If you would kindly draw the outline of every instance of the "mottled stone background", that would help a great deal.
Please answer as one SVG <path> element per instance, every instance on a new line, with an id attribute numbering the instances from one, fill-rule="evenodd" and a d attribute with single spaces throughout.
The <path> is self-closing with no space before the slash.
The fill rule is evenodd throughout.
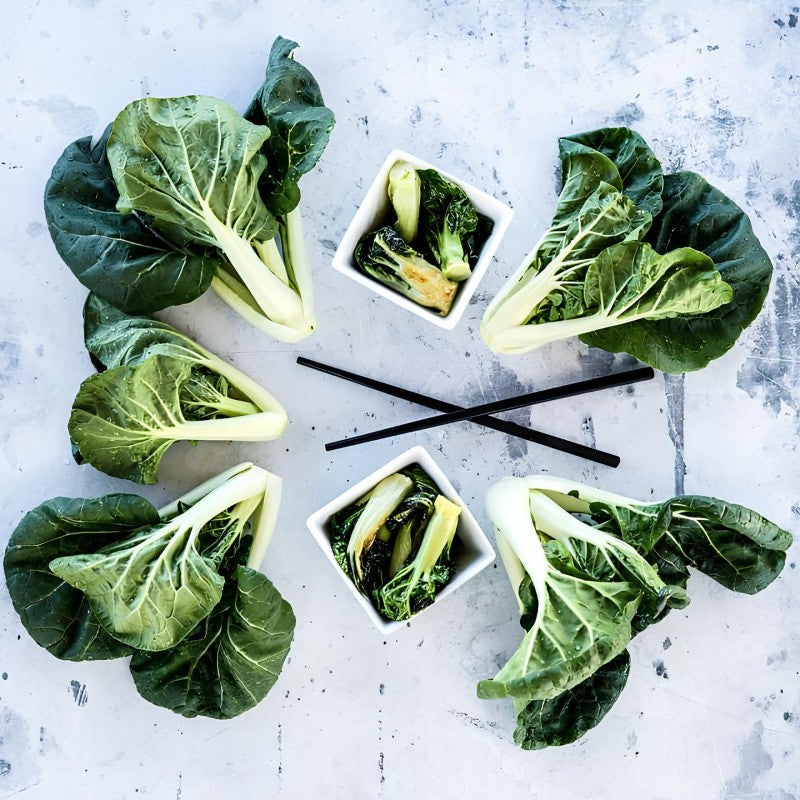
<path id="1" fill-rule="evenodd" d="M 161 501 L 237 460 L 254 459 L 286 478 L 280 526 L 264 567 L 294 606 L 299 622 L 293 652 L 275 690 L 254 712 L 232 721 L 185 720 L 139 700 L 124 663 L 74 664 L 56 661 L 27 638 L 2 589 L 0 602 L 0 797 L 200 800 L 225 797 L 333 798 L 474 797 L 619 800 L 705 798 L 800 799 L 800 583 L 791 552 L 785 574 L 759 597 L 736 596 L 701 576 L 691 579 L 692 603 L 634 641 L 631 679 L 620 701 L 599 728 L 575 746 L 527 754 L 512 746 L 512 705 L 476 699 L 475 682 L 493 673 L 520 641 L 515 606 L 502 567 L 491 568 L 422 620 L 385 641 L 372 628 L 304 529 L 306 514 L 413 442 L 409 438 L 326 455 L 321 443 L 341 435 L 415 417 L 419 410 L 295 367 L 299 351 L 427 392 L 470 402 L 601 373 L 616 359 L 573 342 L 559 342 L 523 358 L 493 357 L 483 347 L 476 330 L 486 302 L 548 223 L 557 189 L 556 136 L 612 123 L 635 125 L 668 167 L 697 170 L 743 205 L 776 266 L 775 281 L 763 313 L 734 349 L 703 372 L 514 414 L 516 419 L 617 452 L 624 460 L 617 471 L 598 468 L 464 424 L 420 435 L 484 523 L 482 497 L 489 483 L 504 474 L 543 471 L 591 481 L 638 498 L 665 497 L 682 489 L 740 500 L 799 532 L 800 357 L 798 351 L 800 224 L 800 12 L 791 0 L 698 0 L 694 2 L 446 2 L 192 0 L 188 3 L 42 0 L 7 6 L 0 32 L 0 195 L 3 247 L 0 263 L 0 542 L 27 509 L 55 494 L 91 496 L 136 488 L 72 463 L 64 425 L 75 389 L 91 368 L 82 345 L 80 312 L 85 292 L 59 262 L 45 228 L 40 195 L 52 164 L 69 140 L 101 131 L 125 103 L 144 94 L 212 93 L 243 109 L 259 81 L 269 46 L 277 32 L 297 39 L 339 122 L 319 170 L 303 183 L 309 242 L 317 265 L 320 330 L 298 349 L 267 341 L 211 296 L 163 315 L 262 380 L 287 405 L 293 422 L 284 440 L 264 445 L 175 446 L 165 460 L 160 484 L 142 492 Z M 493 267 L 457 331 L 442 333 L 331 271 L 329 258 L 380 162 L 393 146 L 405 147 L 513 204 L 517 215 Z"/>

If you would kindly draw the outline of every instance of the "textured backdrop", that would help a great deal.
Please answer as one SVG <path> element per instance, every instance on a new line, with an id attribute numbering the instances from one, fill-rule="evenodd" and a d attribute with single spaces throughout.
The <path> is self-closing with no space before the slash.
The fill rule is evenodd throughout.
<path id="1" fill-rule="evenodd" d="M 576 745 L 533 754 L 514 748 L 511 703 L 478 701 L 474 683 L 493 673 L 520 641 L 514 601 L 501 566 L 489 569 L 418 623 L 385 641 L 371 626 L 305 530 L 306 515 L 412 442 L 409 437 L 326 455 L 322 442 L 418 415 L 409 406 L 298 368 L 292 361 L 299 351 L 435 395 L 472 402 L 604 372 L 615 358 L 573 342 L 559 342 L 524 357 L 494 357 L 482 345 L 476 329 L 486 303 L 548 223 L 557 187 L 556 136 L 609 124 L 633 125 L 646 137 L 667 169 L 697 170 L 745 207 L 777 270 L 765 310 L 732 351 L 703 372 L 514 414 L 514 418 L 621 454 L 619 470 L 599 468 L 463 424 L 420 435 L 482 522 L 484 489 L 499 476 L 545 470 L 645 499 L 685 490 L 744 502 L 799 533 L 800 360 L 798 342 L 800 227 L 800 11 L 787 0 L 664 2 L 446 2 L 195 0 L 183 3 L 106 0 L 42 0 L 8 9 L 0 33 L 0 202 L 3 236 L 0 301 L 0 544 L 26 510 L 54 494 L 89 496 L 137 488 L 72 463 L 64 424 L 75 390 L 92 368 L 82 346 L 80 311 L 85 292 L 58 260 L 45 227 L 40 197 L 51 166 L 69 140 L 101 131 L 126 102 L 144 95 L 213 94 L 243 109 L 260 80 L 269 46 L 278 32 L 301 42 L 298 56 L 317 76 L 338 124 L 318 170 L 303 181 L 307 234 L 316 265 L 320 327 L 315 336 L 295 349 L 266 340 L 211 296 L 163 315 L 264 382 L 285 404 L 292 420 L 287 436 L 269 444 L 174 446 L 164 462 L 159 486 L 142 492 L 161 501 L 238 460 L 253 459 L 285 477 L 284 505 L 265 569 L 294 607 L 299 625 L 289 662 L 273 692 L 257 709 L 234 721 L 186 720 L 139 700 L 124 663 L 70 664 L 52 658 L 25 635 L 3 587 L 0 598 L 0 798 L 223 798 L 308 798 L 493 797 L 537 799 L 800 798 L 800 577 L 792 561 L 776 584 L 757 597 L 736 596 L 698 575 L 691 580 L 692 604 L 634 640 L 630 684 L 601 726 Z M 403 147 L 493 193 L 516 208 L 515 220 L 469 311 L 454 333 L 441 332 L 331 271 L 329 259 L 380 162 L 392 147 Z"/>

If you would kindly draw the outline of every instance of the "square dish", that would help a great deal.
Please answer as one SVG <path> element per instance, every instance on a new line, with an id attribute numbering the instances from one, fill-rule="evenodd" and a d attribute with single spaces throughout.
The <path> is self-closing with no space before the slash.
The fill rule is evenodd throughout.
<path id="1" fill-rule="evenodd" d="M 460 543 L 454 554 L 454 575 L 436 596 L 433 603 L 414 614 L 412 620 L 417 618 L 467 582 L 495 560 L 495 553 L 489 541 L 475 519 L 441 469 L 422 446 L 414 446 L 369 475 L 309 516 L 306 525 L 324 553 L 375 626 L 384 634 L 389 634 L 406 625 L 409 620 L 389 620 L 383 617 L 368 598 L 360 592 L 349 576 L 341 569 L 332 551 L 328 530 L 328 522 L 334 514 L 350 505 L 370 491 L 383 479 L 414 463 L 419 464 L 435 483 L 443 496 L 460 506 L 461 510 L 455 536 Z"/>
<path id="2" fill-rule="evenodd" d="M 394 149 L 382 165 L 345 233 L 333 258 L 333 266 L 336 270 L 392 302 L 444 329 L 451 330 L 455 327 L 466 309 L 480 281 L 487 270 L 510 224 L 514 212 L 510 207 L 483 191 L 425 161 L 399 149 Z M 481 249 L 480 254 L 470 276 L 461 285 L 449 313 L 443 317 L 435 312 L 416 303 L 366 275 L 357 268 L 353 255 L 356 246 L 362 236 L 387 221 L 391 214 L 391 205 L 387 192 L 389 170 L 398 161 L 407 161 L 417 169 L 432 169 L 462 188 L 478 212 L 490 218 L 493 222 L 492 232 Z"/>

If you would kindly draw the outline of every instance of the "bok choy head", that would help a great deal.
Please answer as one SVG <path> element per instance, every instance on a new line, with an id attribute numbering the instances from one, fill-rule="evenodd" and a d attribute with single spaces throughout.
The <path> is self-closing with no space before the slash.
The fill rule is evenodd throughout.
<path id="1" fill-rule="evenodd" d="M 126 537 L 92 550 L 57 557 L 49 562 L 49 569 L 55 576 L 84 594 L 93 613 L 105 630 L 120 641 L 140 650 L 165 650 L 180 642 L 219 602 L 225 582 L 220 570 L 230 552 L 241 549 L 251 519 L 255 520 L 247 562 L 255 564 L 264 551 L 274 527 L 274 510 L 265 508 L 265 503 L 279 503 L 279 480 L 260 468 L 245 463 L 200 488 L 188 502 L 180 502 L 161 510 L 158 522 L 131 530 Z"/>
<path id="2" fill-rule="evenodd" d="M 55 165 L 45 193 L 45 210 L 52 239 L 61 257 L 84 285 L 129 314 L 147 313 L 195 299 L 210 287 L 250 323 L 282 341 L 297 342 L 315 328 L 310 260 L 304 242 L 299 205 L 298 179 L 315 165 L 327 144 L 334 121 L 310 72 L 292 58 L 296 43 L 278 37 L 271 48 L 266 77 L 247 113 L 247 120 L 220 100 L 199 96 L 136 101 L 125 108 L 96 145 L 84 138 L 69 145 Z"/>
<path id="3" fill-rule="evenodd" d="M 494 678 L 479 683 L 478 696 L 489 698 L 512 696 L 518 717 L 514 741 L 526 750 L 570 743 L 601 721 L 625 686 L 630 662 L 624 648 L 635 634 L 662 618 L 671 609 L 687 605 L 686 583 L 692 566 L 732 589 L 750 594 L 763 588 L 781 572 L 791 535 L 749 509 L 708 497 L 682 496 L 660 503 L 644 503 L 549 475 L 506 479 L 489 489 L 486 506 L 495 528 L 498 547 L 517 598 L 524 635 L 521 646 Z"/>
<path id="4" fill-rule="evenodd" d="M 487 309 L 480 329 L 485 342 L 498 353 L 520 353 L 558 339 L 579 336 L 584 342 L 615 352 L 625 351 L 661 370 L 674 372 L 698 369 L 727 351 L 759 311 L 769 285 L 772 266 L 753 233 L 745 213 L 728 198 L 692 172 L 665 176 L 651 150 L 637 132 L 615 127 L 561 139 L 562 188 L 551 225 L 518 270 Z"/>
<path id="5" fill-rule="evenodd" d="M 167 324 L 149 318 L 128 316 L 97 296 L 91 293 L 84 308 L 85 343 L 95 364 L 104 371 L 84 381 L 74 402 L 68 428 L 78 458 L 111 475 L 146 483 L 155 483 L 162 455 L 174 441 L 222 440 L 261 441 L 278 438 L 288 425 L 285 411 L 275 398 L 252 379 Z"/>

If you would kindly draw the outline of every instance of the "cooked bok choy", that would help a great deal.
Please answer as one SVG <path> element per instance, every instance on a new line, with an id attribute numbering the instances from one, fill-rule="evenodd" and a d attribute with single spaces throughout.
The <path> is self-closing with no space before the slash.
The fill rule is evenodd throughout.
<path id="1" fill-rule="evenodd" d="M 442 316 L 446 316 L 452 306 L 458 284 L 448 279 L 434 266 L 427 261 L 416 251 L 391 227 L 385 226 L 363 237 L 357 245 L 354 256 L 356 264 L 363 271 L 421 306 L 432 308 Z"/>
<path id="2" fill-rule="evenodd" d="M 425 245 L 444 275 L 449 279 L 456 281 L 466 280 L 471 274 L 468 249 L 465 244 L 478 227 L 478 215 L 475 208 L 462 188 L 441 176 L 435 169 L 419 170 L 421 185 L 421 213 L 420 226 Z"/>
<path id="3" fill-rule="evenodd" d="M 551 226 L 487 309 L 480 328 L 489 348 L 500 353 L 522 353 L 546 343 L 577 335 L 586 343 L 614 352 L 625 351 L 663 371 L 678 372 L 699 369 L 728 350 L 760 309 L 769 286 L 772 268 L 742 209 L 699 176 L 688 171 L 665 176 L 657 159 L 640 135 L 626 128 L 610 128 L 559 139 L 563 184 Z"/>
<path id="4" fill-rule="evenodd" d="M 382 480 L 366 495 L 333 516 L 329 522 L 329 532 L 333 553 L 341 568 L 386 619 L 404 620 L 433 602 L 437 593 L 448 583 L 454 571 L 450 554 L 461 508 L 440 494 L 438 488 L 419 465 L 414 464 Z"/>
<path id="5" fill-rule="evenodd" d="M 435 499 L 433 513 L 428 522 L 413 560 L 397 571 L 379 591 L 379 607 L 383 615 L 390 619 L 398 620 L 407 619 L 416 611 L 432 603 L 438 591 L 448 583 L 453 571 L 449 556 L 451 546 L 457 529 L 460 507 L 439 494 Z"/>
<path id="6" fill-rule="evenodd" d="M 219 475 L 159 510 L 137 495 L 118 494 L 92 499 L 53 498 L 27 514 L 12 534 L 4 556 L 6 581 L 13 604 L 32 639 L 58 657 L 70 660 L 108 659 L 133 654 L 131 668 L 138 689 L 145 699 L 187 716 L 233 717 L 257 704 L 275 683 L 290 646 L 295 623 L 291 607 L 259 570 L 274 530 L 280 501 L 281 479 L 246 462 Z"/>
<path id="7" fill-rule="evenodd" d="M 155 483 L 164 452 L 176 441 L 267 441 L 281 436 L 287 425 L 287 415 L 278 401 L 259 384 L 172 327 L 155 319 L 128 316 L 97 296 L 90 293 L 84 308 L 85 342 L 94 363 L 103 371 L 84 380 L 74 402 L 68 426 L 77 458 L 111 475 L 145 483 Z"/>
<path id="8" fill-rule="evenodd" d="M 478 695 L 484 698 L 512 697 L 518 715 L 514 741 L 526 750 L 570 743 L 600 722 L 624 688 L 630 663 L 625 647 L 635 634 L 663 617 L 672 608 L 683 608 L 688 602 L 686 587 L 690 567 L 700 570 L 732 590 L 751 594 L 761 590 L 780 574 L 792 535 L 751 510 L 709 497 L 681 496 L 659 503 L 643 503 L 567 480 L 545 476 L 503 479 L 487 492 L 487 509 L 495 529 L 498 547 L 518 603 L 524 635 L 521 646 L 494 678 L 479 682 Z"/>
<path id="9" fill-rule="evenodd" d="M 449 312 L 458 289 L 458 283 L 468 278 L 484 244 L 491 233 L 493 224 L 490 219 L 478 213 L 464 190 L 432 169 L 417 169 L 408 161 L 398 161 L 389 169 L 387 190 L 395 219 L 363 236 L 354 250 L 354 261 L 360 270 L 422 306 L 432 308 L 445 317 Z"/>
<path id="10" fill-rule="evenodd" d="M 418 172 L 410 163 L 403 161 L 397 161 L 390 170 L 388 178 L 388 194 L 397 218 L 395 226 L 398 234 L 407 242 L 413 242 L 417 235 L 419 220 L 421 192 L 421 184 Z"/>
<path id="11" fill-rule="evenodd" d="M 327 143 L 334 121 L 310 72 L 292 58 L 296 43 L 278 36 L 270 52 L 266 77 L 244 117 L 222 101 L 197 95 L 168 99 L 147 98 L 128 104 L 94 147 L 88 138 L 73 142 L 56 163 L 45 193 L 45 211 L 54 245 L 68 266 L 87 287 L 128 313 L 148 313 L 196 298 L 210 287 L 252 324 L 281 341 L 297 342 L 315 329 L 310 262 L 303 237 L 298 180 L 315 165 Z"/>

